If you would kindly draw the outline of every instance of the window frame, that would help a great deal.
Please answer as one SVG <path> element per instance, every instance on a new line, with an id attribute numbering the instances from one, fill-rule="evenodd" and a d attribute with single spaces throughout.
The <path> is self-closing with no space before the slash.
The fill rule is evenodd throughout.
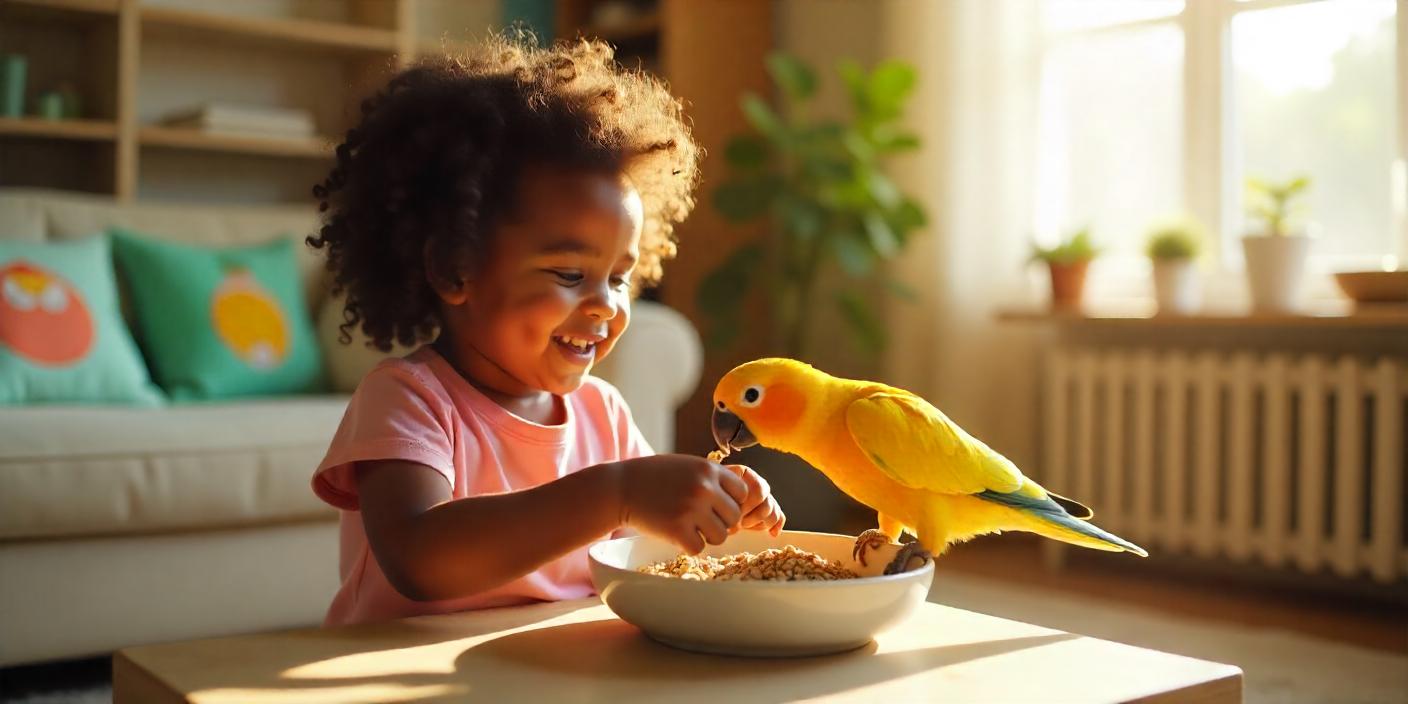
<path id="1" fill-rule="evenodd" d="M 1052 48 L 1083 37 L 1162 25 L 1178 25 L 1183 33 L 1184 48 L 1183 85 L 1183 198 L 1186 211 L 1208 226 L 1208 300 L 1220 300 L 1227 294 L 1241 297 L 1243 264 L 1239 249 L 1230 245 L 1241 235 L 1232 228 L 1242 220 L 1232 205 L 1240 203 L 1243 177 L 1237 163 L 1235 98 L 1232 93 L 1231 23 L 1239 13 L 1337 0 L 1186 0 L 1183 10 L 1176 14 L 1042 34 L 1038 53 L 1043 63 Z M 1396 121 L 1390 178 L 1392 192 L 1390 222 L 1395 235 L 1393 247 L 1399 268 L 1408 268 L 1408 0 L 1395 0 L 1395 51 Z M 1137 267 L 1126 261 L 1107 263 L 1104 273 L 1112 279 L 1104 292 L 1115 298 L 1147 298 L 1149 263 L 1141 261 Z M 1328 276 L 1312 276 L 1308 293 L 1312 299 L 1338 297 Z M 1312 254 L 1310 265 L 1312 273 L 1327 273 L 1326 260 Z"/>

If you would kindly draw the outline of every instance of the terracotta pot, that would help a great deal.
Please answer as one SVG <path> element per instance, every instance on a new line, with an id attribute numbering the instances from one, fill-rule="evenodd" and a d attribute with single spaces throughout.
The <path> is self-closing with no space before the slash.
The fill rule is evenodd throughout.
<path id="1" fill-rule="evenodd" d="M 1087 269 L 1089 264 L 1089 260 L 1067 263 L 1048 262 L 1050 274 L 1052 293 L 1052 307 L 1059 309 L 1078 309 L 1081 305 Z"/>

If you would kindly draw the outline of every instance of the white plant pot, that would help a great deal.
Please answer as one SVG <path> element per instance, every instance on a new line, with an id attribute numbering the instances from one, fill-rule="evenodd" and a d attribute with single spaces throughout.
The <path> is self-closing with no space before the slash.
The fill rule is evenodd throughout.
<path id="1" fill-rule="evenodd" d="M 1247 276 L 1253 308 L 1258 311 L 1287 313 L 1299 310 L 1301 302 L 1305 264 L 1311 239 L 1303 235 L 1271 236 L 1245 236 L 1242 241 L 1245 255 Z"/>
<path id="2" fill-rule="evenodd" d="M 1154 259 L 1153 270 L 1155 297 L 1160 314 L 1187 315 L 1196 311 L 1200 304 L 1200 292 L 1197 270 L 1192 259 L 1182 258 L 1178 259 Z"/>

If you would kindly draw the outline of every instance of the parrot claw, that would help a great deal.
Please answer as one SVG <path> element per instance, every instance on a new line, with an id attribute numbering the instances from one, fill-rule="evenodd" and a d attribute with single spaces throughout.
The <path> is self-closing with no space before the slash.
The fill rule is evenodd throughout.
<path id="1" fill-rule="evenodd" d="M 867 565 L 865 557 L 867 549 L 877 549 L 891 542 L 890 537 L 878 529 L 869 529 L 858 536 L 853 549 L 853 559 L 863 566 Z"/>
<path id="2" fill-rule="evenodd" d="M 892 562 L 887 565 L 883 573 L 885 575 L 897 574 L 908 570 L 910 561 L 918 557 L 919 562 L 916 568 L 921 567 L 933 558 L 932 554 L 928 551 L 917 541 L 904 544 Z"/>

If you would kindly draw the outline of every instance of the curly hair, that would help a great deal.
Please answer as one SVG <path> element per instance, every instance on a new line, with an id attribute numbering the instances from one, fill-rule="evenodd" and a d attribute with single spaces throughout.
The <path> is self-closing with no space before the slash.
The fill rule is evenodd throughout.
<path id="1" fill-rule="evenodd" d="M 534 163 L 604 171 L 625 176 L 640 194 L 645 214 L 636 280 L 645 286 L 659 282 L 662 262 L 676 254 L 673 229 L 693 209 L 700 154 L 680 104 L 661 81 L 641 71 L 623 71 L 606 43 L 578 40 L 540 49 L 531 36 L 493 35 L 466 55 L 428 59 L 396 75 L 381 91 L 361 104 L 361 121 L 335 150 L 336 163 L 324 182 L 312 189 L 326 218 L 318 234 L 307 238 L 309 246 L 326 250 L 335 294 L 347 293 L 340 338 L 345 345 L 359 324 L 373 347 L 388 352 L 394 343 L 410 346 L 431 338 L 439 322 L 438 299 L 427 279 L 432 276 L 451 280 L 482 262 L 497 224 L 513 209 L 519 174 L 525 165 Z"/>

